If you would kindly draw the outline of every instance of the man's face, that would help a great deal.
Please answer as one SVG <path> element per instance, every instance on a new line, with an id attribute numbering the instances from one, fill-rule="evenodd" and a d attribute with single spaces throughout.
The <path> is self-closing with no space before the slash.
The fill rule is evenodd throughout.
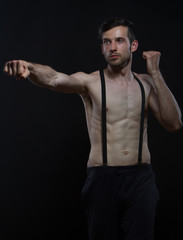
<path id="1" fill-rule="evenodd" d="M 103 33 L 103 37 L 102 50 L 104 56 L 107 62 L 110 66 L 119 68 L 123 68 L 130 62 L 131 58 L 131 45 L 128 36 L 128 28 L 123 26 L 117 26 Z"/>

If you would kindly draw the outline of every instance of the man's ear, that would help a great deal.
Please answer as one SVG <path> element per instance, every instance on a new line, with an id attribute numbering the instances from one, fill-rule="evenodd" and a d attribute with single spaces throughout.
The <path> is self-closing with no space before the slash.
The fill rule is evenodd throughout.
<path id="1" fill-rule="evenodd" d="M 139 41 L 135 40 L 131 43 L 131 52 L 135 52 L 137 50 L 138 46 L 138 42 Z"/>

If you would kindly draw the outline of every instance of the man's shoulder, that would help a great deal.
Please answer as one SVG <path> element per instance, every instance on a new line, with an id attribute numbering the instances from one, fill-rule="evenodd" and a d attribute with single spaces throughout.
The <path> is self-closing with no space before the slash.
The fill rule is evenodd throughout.
<path id="1" fill-rule="evenodd" d="M 135 73 L 134 71 L 134 73 L 137 77 L 138 78 L 143 81 L 147 80 L 151 80 L 152 79 L 150 75 L 142 73 Z"/>
<path id="2" fill-rule="evenodd" d="M 97 71 L 96 71 L 89 73 L 81 72 L 77 72 L 71 75 L 71 76 L 79 81 L 81 81 L 84 86 L 86 91 L 85 90 L 82 94 L 82 96 L 86 96 L 85 97 L 90 95 L 91 91 L 91 90 L 96 89 L 96 84 L 98 84 L 100 78 L 100 74 L 98 69 Z"/>
<path id="3" fill-rule="evenodd" d="M 99 71 L 98 70 L 90 73 L 80 72 L 73 73 L 71 76 L 73 76 L 71 77 L 86 79 L 87 80 L 88 79 L 89 80 L 93 78 L 95 78 L 99 76 Z"/>
<path id="4" fill-rule="evenodd" d="M 141 80 L 142 83 L 146 85 L 152 86 L 153 85 L 153 81 L 151 76 L 149 74 L 139 73 L 134 73 L 139 80 Z"/>
<path id="5" fill-rule="evenodd" d="M 86 87 L 99 81 L 100 77 L 99 71 L 98 70 L 90 73 L 80 72 L 79 72 L 72 74 L 72 78 L 73 77 L 83 82 Z"/>
<path id="6" fill-rule="evenodd" d="M 150 93 L 153 88 L 154 90 L 154 83 L 152 77 L 148 74 L 144 74 L 134 73 L 136 76 L 142 83 L 145 89 L 145 90 L 147 97 Z"/>

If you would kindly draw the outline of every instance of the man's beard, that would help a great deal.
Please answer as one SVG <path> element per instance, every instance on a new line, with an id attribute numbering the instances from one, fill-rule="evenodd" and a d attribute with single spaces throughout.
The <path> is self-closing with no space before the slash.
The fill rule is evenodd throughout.
<path id="1" fill-rule="evenodd" d="M 127 66 L 131 59 L 131 52 L 130 52 L 124 56 L 125 55 L 121 56 L 121 55 L 114 52 L 114 53 L 109 54 L 109 56 L 105 56 L 105 58 L 108 64 L 113 68 L 117 68 L 120 69 L 118 68 L 122 69 Z M 109 57 L 113 54 L 118 56 L 118 58 L 117 59 L 113 59 Z"/>

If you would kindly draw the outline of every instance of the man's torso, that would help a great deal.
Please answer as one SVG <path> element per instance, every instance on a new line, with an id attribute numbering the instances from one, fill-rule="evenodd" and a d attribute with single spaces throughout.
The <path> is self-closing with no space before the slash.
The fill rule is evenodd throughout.
<path id="1" fill-rule="evenodd" d="M 105 75 L 106 95 L 106 114 L 107 136 L 107 166 L 114 166 L 133 165 L 137 163 L 138 159 L 139 138 L 140 130 L 141 108 L 142 97 L 141 96 L 141 91 L 138 83 L 134 77 L 128 81 L 121 81 L 121 79 L 111 79 Z M 91 76 L 87 79 L 87 93 L 81 95 L 84 103 L 86 114 L 88 129 L 91 145 L 91 149 L 88 162 L 88 167 L 102 165 L 103 158 L 102 157 L 102 128 L 101 115 L 102 111 L 101 94 L 101 83 L 99 71 L 96 72 L 89 75 Z M 150 155 L 147 142 L 147 120 L 148 100 L 151 88 L 150 84 L 145 80 L 145 75 L 135 74 L 143 84 L 145 91 L 145 116 L 143 136 L 142 155 L 142 162 L 150 163 Z"/>

